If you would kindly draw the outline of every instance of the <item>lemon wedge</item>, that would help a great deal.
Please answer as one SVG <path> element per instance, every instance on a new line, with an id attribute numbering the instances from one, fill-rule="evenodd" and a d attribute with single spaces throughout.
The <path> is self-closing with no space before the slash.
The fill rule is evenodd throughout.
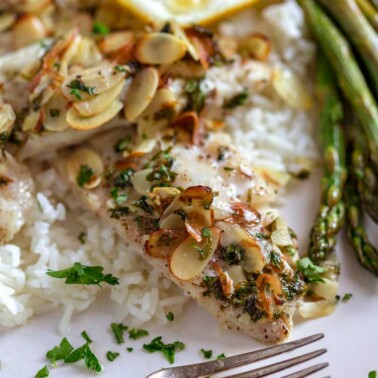
<path id="1" fill-rule="evenodd" d="M 141 0 L 117 0 L 119 3 L 144 21 L 154 24 L 164 22 L 168 20 L 173 19 L 181 25 L 186 26 L 196 24 L 202 25 L 211 23 L 240 10 L 247 8 L 257 3 L 262 0 Z"/>

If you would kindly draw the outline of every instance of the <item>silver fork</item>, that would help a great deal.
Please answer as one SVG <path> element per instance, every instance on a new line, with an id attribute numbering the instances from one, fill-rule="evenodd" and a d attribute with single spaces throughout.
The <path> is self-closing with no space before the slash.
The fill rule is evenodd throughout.
<path id="1" fill-rule="evenodd" d="M 267 348 L 257 351 L 237 355 L 220 360 L 181 366 L 159 370 L 147 376 L 146 378 L 194 378 L 205 377 L 262 360 L 288 352 L 314 342 L 324 337 L 324 334 L 317 334 L 307 337 L 284 344 Z M 264 377 L 291 367 L 319 356 L 327 352 L 326 348 L 319 350 L 280 362 L 269 365 L 256 369 L 228 376 L 223 378 L 255 378 Z M 300 378 L 305 377 L 328 366 L 328 363 L 320 363 L 313 366 L 285 376 L 284 378 Z"/>

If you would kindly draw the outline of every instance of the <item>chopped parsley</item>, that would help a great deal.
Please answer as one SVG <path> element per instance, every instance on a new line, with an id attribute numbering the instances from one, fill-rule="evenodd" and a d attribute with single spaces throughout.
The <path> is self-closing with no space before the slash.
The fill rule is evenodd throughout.
<path id="1" fill-rule="evenodd" d="M 124 342 L 124 337 L 123 335 L 124 331 L 128 330 L 128 327 L 125 325 L 121 323 L 111 323 L 111 329 L 113 333 L 117 344 L 123 344 Z"/>
<path id="2" fill-rule="evenodd" d="M 81 333 L 81 334 L 83 338 L 88 342 L 86 343 L 90 343 L 88 344 L 92 343 L 92 342 L 91 338 L 90 338 L 85 330 Z"/>
<path id="3" fill-rule="evenodd" d="M 198 113 L 200 113 L 205 106 L 206 94 L 202 88 L 202 84 L 204 77 L 199 79 L 192 79 L 188 81 L 185 85 L 184 89 L 187 100 L 186 111 L 192 110 Z"/>
<path id="4" fill-rule="evenodd" d="M 131 347 L 127 347 L 126 350 L 127 352 L 131 353 L 133 350 L 133 348 Z"/>
<path id="5" fill-rule="evenodd" d="M 131 177 L 135 172 L 136 171 L 132 168 L 128 168 L 118 171 L 113 174 L 113 183 L 115 187 L 123 188 L 131 186 Z"/>
<path id="6" fill-rule="evenodd" d="M 83 81 L 79 79 L 74 79 L 74 80 L 70 82 L 70 83 L 66 85 L 71 89 L 70 94 L 74 96 L 77 100 L 81 100 L 82 98 L 81 93 L 79 92 L 84 92 L 90 95 L 96 95 L 96 88 L 85 85 Z"/>
<path id="7" fill-rule="evenodd" d="M 282 262 L 281 259 L 281 258 L 277 253 L 273 252 L 271 252 L 270 255 L 270 262 L 273 266 L 280 267 Z"/>
<path id="8" fill-rule="evenodd" d="M 225 299 L 223 292 L 221 283 L 218 277 L 214 276 L 205 276 L 204 278 L 203 276 L 203 280 L 202 287 L 203 285 L 206 289 L 203 293 L 204 296 L 208 296 L 210 297 L 213 295 L 216 299 L 220 299 L 221 300 Z"/>
<path id="9" fill-rule="evenodd" d="M 72 267 L 64 270 L 56 271 L 48 270 L 46 275 L 56 278 L 65 278 L 65 284 L 76 284 L 93 285 L 97 285 L 101 287 L 100 283 L 103 282 L 107 283 L 113 286 L 119 284 L 119 279 L 111 274 L 107 274 L 105 275 L 102 273 L 104 268 L 100 266 L 85 266 L 78 262 L 76 262 Z"/>
<path id="10" fill-rule="evenodd" d="M 154 207 L 152 206 L 147 202 L 148 198 L 147 196 L 143 195 L 134 203 L 134 207 L 135 206 L 141 209 L 146 212 L 146 213 L 151 214 L 154 212 Z"/>
<path id="11" fill-rule="evenodd" d="M 166 315 L 167 320 L 169 321 L 173 321 L 174 319 L 174 314 L 172 312 L 168 312 Z"/>
<path id="12" fill-rule="evenodd" d="M 102 367 L 97 358 L 90 348 L 89 344 L 85 342 L 85 344 L 78 348 L 74 350 L 64 358 L 64 362 L 67 363 L 74 363 L 78 361 L 83 360 L 88 370 L 92 370 L 98 372 L 98 373 L 102 371 Z"/>
<path id="13" fill-rule="evenodd" d="M 60 110 L 58 109 L 50 109 L 49 113 L 52 118 L 59 117 L 60 113 Z"/>
<path id="14" fill-rule="evenodd" d="M 374 369 L 374 371 L 370 371 L 368 374 L 368 378 L 377 378 L 377 373 Z"/>
<path id="15" fill-rule="evenodd" d="M 60 343 L 60 345 L 55 347 L 46 353 L 46 358 L 50 360 L 53 365 L 55 365 L 55 362 L 59 360 L 64 360 L 74 349 L 72 345 L 69 342 L 65 336 Z"/>
<path id="16" fill-rule="evenodd" d="M 80 242 L 80 243 L 84 245 L 86 242 L 86 240 L 87 236 L 85 232 L 81 232 L 78 236 L 78 238 Z"/>
<path id="17" fill-rule="evenodd" d="M 87 165 L 82 165 L 80 166 L 80 170 L 79 172 L 76 180 L 78 185 L 81 187 L 82 187 L 89 182 L 94 175 L 94 172 L 92 168 L 91 168 Z"/>
<path id="18" fill-rule="evenodd" d="M 104 36 L 108 34 L 109 34 L 110 30 L 108 26 L 98 21 L 96 21 L 93 23 L 92 30 L 93 34 L 100 36 Z"/>
<path id="19" fill-rule="evenodd" d="M 220 257 L 230 265 L 234 265 L 240 263 L 244 255 L 245 251 L 240 245 L 236 244 L 232 244 L 225 247 L 223 247 L 220 252 Z"/>
<path id="20" fill-rule="evenodd" d="M 108 351 L 106 355 L 107 359 L 112 362 L 117 358 L 119 357 L 120 353 L 116 352 Z"/>
<path id="21" fill-rule="evenodd" d="M 162 187 L 171 186 L 175 179 L 178 174 L 172 171 L 172 167 L 174 163 L 174 158 L 170 154 L 171 147 L 165 150 L 160 151 L 152 157 L 151 162 L 154 162 L 152 167 L 152 171 L 146 177 L 147 181 L 151 182 L 151 190 L 155 187 Z"/>
<path id="22" fill-rule="evenodd" d="M 247 90 L 243 90 L 243 91 L 237 94 L 224 102 L 223 107 L 225 109 L 232 109 L 238 106 L 245 104 L 249 96 L 249 92 Z"/>
<path id="23" fill-rule="evenodd" d="M 217 356 L 217 360 L 222 360 L 226 358 L 224 353 L 222 353 Z"/>
<path id="24" fill-rule="evenodd" d="M 162 341 L 162 337 L 160 336 L 155 338 L 148 344 L 143 344 L 143 349 L 150 353 L 159 352 L 161 352 L 166 359 L 167 359 L 169 363 L 173 364 L 175 360 L 175 355 L 176 351 L 181 351 L 185 348 L 185 344 L 179 341 L 175 341 L 175 342 L 170 344 L 166 344 Z"/>
<path id="25" fill-rule="evenodd" d="M 110 218 L 113 218 L 118 219 L 129 214 L 129 208 L 126 206 L 117 206 L 116 208 L 108 210 L 111 212 Z"/>
<path id="26" fill-rule="evenodd" d="M 132 139 L 130 135 L 125 136 L 127 137 L 121 138 L 121 139 L 117 141 L 116 145 L 114 147 L 114 151 L 117 152 L 121 152 L 125 150 L 126 150 Z"/>
<path id="27" fill-rule="evenodd" d="M 231 171 L 235 170 L 235 168 L 227 166 L 223 167 L 223 170 L 226 171 Z"/>
<path id="28" fill-rule="evenodd" d="M 147 330 L 141 329 L 132 328 L 129 332 L 128 330 L 129 338 L 135 340 L 149 335 L 149 333 Z"/>
<path id="29" fill-rule="evenodd" d="M 192 244 L 192 247 L 198 251 L 200 261 L 201 260 L 205 260 L 208 256 L 211 250 L 212 246 L 212 239 L 209 227 L 205 227 L 201 229 L 201 234 L 204 239 L 208 239 L 206 245 L 202 248 L 199 244 L 195 243 Z"/>
<path id="30" fill-rule="evenodd" d="M 48 377 L 49 375 L 49 371 L 46 365 L 36 373 L 35 378 L 41 378 Z"/>
<path id="31" fill-rule="evenodd" d="M 342 302 L 347 302 L 352 298 L 353 294 L 349 293 L 348 293 L 344 294 L 344 295 L 342 299 Z"/>
<path id="32" fill-rule="evenodd" d="M 112 197 L 117 205 L 120 205 L 126 201 L 128 197 L 126 194 L 120 193 L 120 189 L 117 187 L 113 187 L 110 193 Z"/>
<path id="33" fill-rule="evenodd" d="M 213 351 L 212 350 L 208 350 L 202 349 L 200 350 L 204 357 L 204 358 L 209 359 L 212 357 L 213 353 Z"/>
<path id="34" fill-rule="evenodd" d="M 326 271 L 326 268 L 321 267 L 314 264 L 312 262 L 308 257 L 306 257 L 297 261 L 297 270 L 302 273 L 306 281 L 311 283 L 316 282 L 324 282 L 323 278 L 319 275 Z"/>

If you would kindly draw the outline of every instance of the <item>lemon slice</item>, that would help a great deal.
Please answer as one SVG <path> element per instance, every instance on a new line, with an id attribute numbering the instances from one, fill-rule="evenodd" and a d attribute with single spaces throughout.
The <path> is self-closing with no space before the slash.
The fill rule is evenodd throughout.
<path id="1" fill-rule="evenodd" d="M 214 22 L 237 11 L 247 8 L 257 3 L 262 0 L 141 0 L 116 0 L 123 6 L 143 20 L 154 24 L 163 22 L 174 18 L 180 25 L 207 24 Z"/>

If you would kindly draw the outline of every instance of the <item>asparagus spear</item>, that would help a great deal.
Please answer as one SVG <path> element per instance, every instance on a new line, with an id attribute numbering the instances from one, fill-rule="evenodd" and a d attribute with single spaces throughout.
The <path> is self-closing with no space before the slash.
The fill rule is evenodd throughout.
<path id="1" fill-rule="evenodd" d="M 346 193 L 345 198 L 347 206 L 347 217 L 348 221 L 347 232 L 350 242 L 356 253 L 357 259 L 362 266 L 378 277 L 378 250 L 369 242 L 362 220 L 362 213 L 361 209 L 362 205 L 358 190 L 361 176 L 360 173 L 361 158 L 364 153 L 359 149 L 361 148 L 354 143 L 349 161 L 349 165 L 351 173 L 346 186 Z"/>
<path id="2" fill-rule="evenodd" d="M 321 8 L 312 0 L 298 0 L 306 14 L 311 28 L 321 46 L 337 77 L 338 83 L 345 97 L 352 106 L 358 118 L 369 143 L 370 156 L 374 163 L 378 166 L 378 107 L 358 66 L 349 44 L 345 38 Z"/>
<path id="3" fill-rule="evenodd" d="M 355 0 L 339 0 L 335 1 L 323 0 L 319 0 L 332 15 L 339 24 L 358 52 L 364 63 L 370 75 L 374 86 L 375 94 L 378 95 L 378 35 L 362 13 Z"/>
<path id="4" fill-rule="evenodd" d="M 368 0 L 356 0 L 357 3 L 362 12 L 375 30 L 378 31 L 378 11 L 372 3 Z"/>
<path id="5" fill-rule="evenodd" d="M 345 216 L 345 208 L 342 196 L 345 183 L 346 174 L 345 161 L 345 146 L 343 132 L 341 123 L 344 118 L 342 104 L 339 97 L 333 73 L 324 56 L 319 54 L 317 65 L 317 72 L 316 91 L 317 97 L 320 107 L 320 115 L 319 122 L 320 126 L 321 144 L 323 152 L 324 168 L 324 172 L 322 180 L 322 194 L 320 210 L 316 217 L 310 236 L 309 257 L 316 265 L 325 260 L 328 255 L 335 247 L 337 234 L 343 225 Z"/>

